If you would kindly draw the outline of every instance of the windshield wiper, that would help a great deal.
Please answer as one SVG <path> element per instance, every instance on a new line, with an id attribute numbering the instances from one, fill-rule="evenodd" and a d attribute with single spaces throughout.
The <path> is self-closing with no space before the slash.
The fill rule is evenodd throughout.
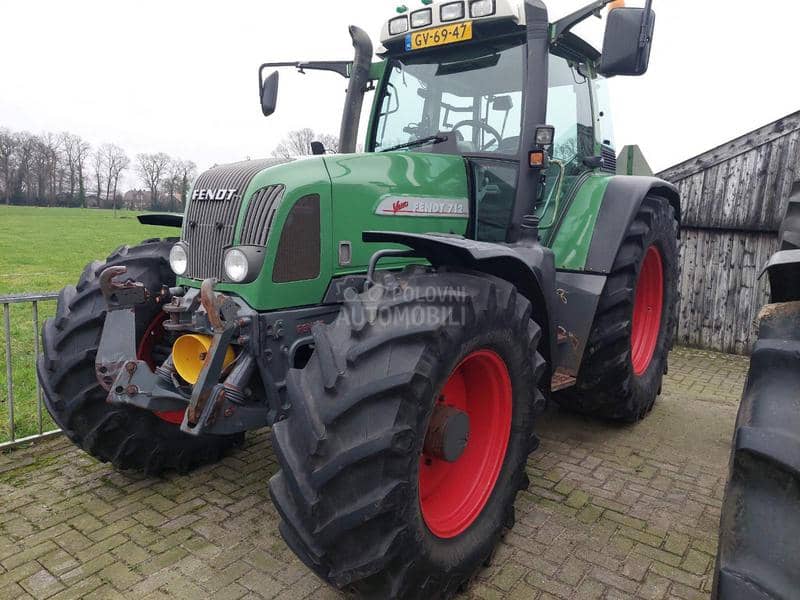
<path id="1" fill-rule="evenodd" d="M 410 148 L 424 145 L 429 143 L 433 144 L 437 144 L 445 142 L 449 139 L 447 136 L 436 135 L 432 135 L 388 148 L 380 151 L 382 152 L 386 152 Z"/>

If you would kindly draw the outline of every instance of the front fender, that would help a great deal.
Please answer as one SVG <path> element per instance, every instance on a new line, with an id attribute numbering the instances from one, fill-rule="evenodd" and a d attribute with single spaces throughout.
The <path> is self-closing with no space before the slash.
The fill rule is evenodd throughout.
<path id="1" fill-rule="evenodd" d="M 369 231 L 363 233 L 363 241 L 369 243 L 381 243 L 402 244 L 412 249 L 422 258 L 426 259 L 435 267 L 452 267 L 483 272 L 508 281 L 516 286 L 517 290 L 532 303 L 532 318 L 542 327 L 544 338 L 541 350 L 550 364 L 556 356 L 556 343 L 555 324 L 552 318 L 555 292 L 555 271 L 553 251 L 539 244 L 526 245 L 520 244 L 498 244 L 475 241 L 458 236 Z"/>

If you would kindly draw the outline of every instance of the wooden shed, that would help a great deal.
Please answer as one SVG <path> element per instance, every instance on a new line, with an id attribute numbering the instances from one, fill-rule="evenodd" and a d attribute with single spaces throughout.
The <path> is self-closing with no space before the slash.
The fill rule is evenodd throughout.
<path id="1" fill-rule="evenodd" d="M 777 236 L 791 188 L 800 177 L 800 111 L 661 172 L 659 176 L 677 185 L 681 192 L 683 213 L 679 321 L 676 343 L 738 354 L 748 354 L 755 339 L 754 322 L 761 306 L 768 301 L 768 282 L 758 277 L 767 260 L 777 248 Z"/>

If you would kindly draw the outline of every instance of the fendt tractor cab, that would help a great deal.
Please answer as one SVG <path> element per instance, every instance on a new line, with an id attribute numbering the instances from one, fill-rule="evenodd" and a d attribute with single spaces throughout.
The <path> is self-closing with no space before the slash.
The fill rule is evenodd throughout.
<path id="1" fill-rule="evenodd" d="M 142 222 L 182 227 L 180 239 L 154 240 L 115 251 L 106 261 L 88 264 L 77 286 L 61 291 L 57 316 L 46 323 L 38 371 L 52 415 L 71 439 L 94 456 L 124 469 L 183 471 L 216 460 L 248 431 L 271 426 L 273 447 L 281 468 L 269 483 L 286 542 L 310 569 L 334 586 L 372 597 L 451 597 L 489 559 L 505 528 L 513 526 L 516 493 L 527 486 L 526 459 L 538 444 L 533 422 L 549 400 L 585 414 L 632 422 L 645 417 L 659 394 L 674 329 L 679 199 L 674 186 L 648 175 L 634 175 L 639 158 L 617 168 L 605 95 L 605 77 L 643 74 L 648 67 L 655 17 L 650 8 L 611 7 L 602 54 L 571 32 L 574 26 L 604 10 L 611 0 L 598 1 L 552 24 L 541 0 L 425 0 L 412 10 L 402 6 L 383 28 L 377 62 L 368 35 L 351 26 L 355 60 L 266 64 L 259 70 L 262 111 L 270 116 L 279 104 L 277 67 L 334 71 L 349 80 L 337 155 L 313 143 L 314 156 L 299 160 L 252 160 L 214 168 L 197 178 L 184 216 L 145 216 Z M 365 94 L 375 91 L 363 152 L 355 153 Z"/>

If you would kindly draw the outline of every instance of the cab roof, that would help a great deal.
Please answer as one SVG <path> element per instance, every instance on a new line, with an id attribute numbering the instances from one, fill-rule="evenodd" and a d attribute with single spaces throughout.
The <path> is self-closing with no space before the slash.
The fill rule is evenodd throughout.
<path id="1" fill-rule="evenodd" d="M 524 0 L 434 0 L 431 4 L 415 10 L 411 10 L 390 19 L 384 24 L 381 34 L 381 42 L 385 45 L 402 40 L 409 34 L 431 28 L 449 25 L 465 21 L 484 22 L 508 20 L 523 27 L 526 23 Z M 446 15 L 445 9 L 457 11 L 459 4 L 461 8 L 461 17 L 443 19 Z M 476 5 L 487 5 L 492 8 L 487 14 L 472 12 Z M 481 16 L 472 16 L 476 14 Z"/>
<path id="2" fill-rule="evenodd" d="M 430 4 L 417 9 L 407 11 L 386 21 L 381 31 L 381 42 L 384 47 L 381 53 L 402 54 L 409 52 L 408 48 L 410 36 L 417 32 L 421 32 L 446 26 L 471 21 L 478 32 L 491 32 L 486 39 L 491 39 L 493 33 L 519 29 L 521 33 L 526 25 L 525 0 L 446 0 L 434 0 Z M 568 31 L 552 42 L 553 52 L 570 60 L 583 61 L 598 61 L 601 53 L 587 42 L 573 33 Z M 488 4 L 491 8 L 488 13 L 473 17 L 471 12 L 474 4 Z M 461 6 L 460 18 L 452 18 L 459 13 L 458 6 Z M 480 33 L 474 39 L 479 43 Z M 444 10 L 451 11 L 449 16 Z"/>

